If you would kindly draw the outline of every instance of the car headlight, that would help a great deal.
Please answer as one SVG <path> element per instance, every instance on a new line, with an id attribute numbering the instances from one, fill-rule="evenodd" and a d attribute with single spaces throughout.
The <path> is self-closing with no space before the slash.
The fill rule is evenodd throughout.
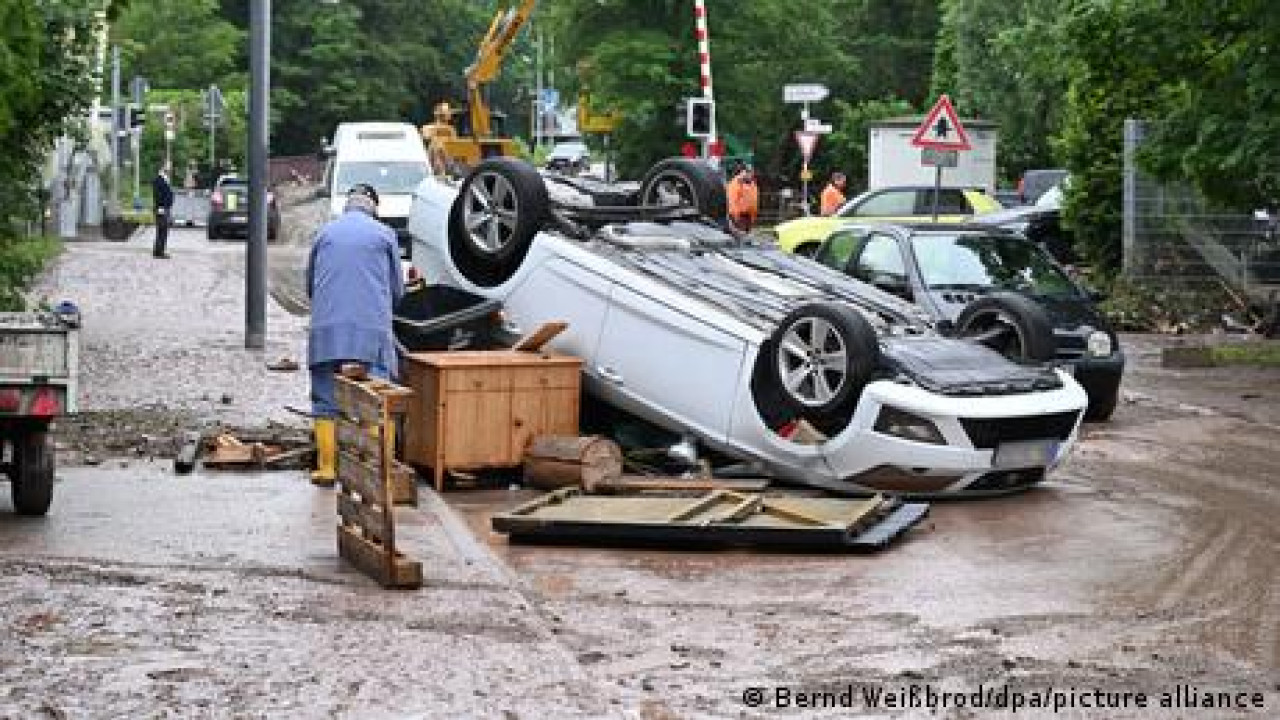
<path id="1" fill-rule="evenodd" d="M 878 432 L 900 438 L 921 443 L 945 445 L 945 441 L 935 424 L 928 419 L 890 406 L 882 406 L 873 429 Z"/>
<path id="2" fill-rule="evenodd" d="M 1087 336 L 1087 348 L 1090 355 L 1096 357 L 1104 357 L 1112 354 L 1113 346 L 1111 338 L 1108 333 L 1101 331 L 1094 331 Z"/>

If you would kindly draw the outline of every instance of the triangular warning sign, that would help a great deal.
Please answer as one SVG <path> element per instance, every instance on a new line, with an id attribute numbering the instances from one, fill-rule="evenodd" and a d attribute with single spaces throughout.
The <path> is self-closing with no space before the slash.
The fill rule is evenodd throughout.
<path id="1" fill-rule="evenodd" d="M 971 146 L 966 133 L 947 95 L 942 94 L 913 136 L 911 144 L 918 147 L 942 150 L 970 150 Z"/>

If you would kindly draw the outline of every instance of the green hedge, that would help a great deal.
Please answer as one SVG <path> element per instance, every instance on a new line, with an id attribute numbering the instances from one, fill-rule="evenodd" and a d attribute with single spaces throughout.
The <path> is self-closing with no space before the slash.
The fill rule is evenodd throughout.
<path id="1" fill-rule="evenodd" d="M 55 257 L 61 252 L 62 246 L 57 239 L 46 237 L 30 237 L 28 238 L 11 238 L 0 241 L 0 310 L 6 311 L 25 310 L 26 306 L 24 292 L 43 269 L 48 261 Z"/>

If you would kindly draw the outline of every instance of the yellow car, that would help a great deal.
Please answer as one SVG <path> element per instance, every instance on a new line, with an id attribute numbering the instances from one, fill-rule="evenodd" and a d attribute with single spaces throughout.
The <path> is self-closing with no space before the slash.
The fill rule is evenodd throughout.
<path id="1" fill-rule="evenodd" d="M 784 251 L 811 256 L 831 232 L 852 218 L 899 223 L 929 222 L 933 219 L 935 194 L 933 186 L 898 186 L 869 190 L 849 200 L 832 216 L 803 217 L 779 224 L 774 229 L 778 245 Z M 971 216 L 1003 209 L 998 202 L 980 189 L 942 188 L 938 194 L 937 221 L 943 223 L 965 222 Z"/>

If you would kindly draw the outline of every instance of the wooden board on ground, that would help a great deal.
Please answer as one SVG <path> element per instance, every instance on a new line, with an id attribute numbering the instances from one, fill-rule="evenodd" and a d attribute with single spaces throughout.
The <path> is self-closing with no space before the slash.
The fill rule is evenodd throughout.
<path id="1" fill-rule="evenodd" d="M 695 498 L 650 496 L 632 497 L 590 496 L 575 488 L 564 488 L 492 517 L 492 528 L 518 541 L 583 542 L 666 544 L 678 550 L 697 545 L 746 545 L 782 548 L 860 551 L 880 549 L 927 515 L 927 503 L 907 503 L 878 496 L 866 499 L 836 499 L 821 497 L 778 496 L 717 490 Z"/>
<path id="2" fill-rule="evenodd" d="M 704 492 L 721 489 L 739 492 L 762 492 L 770 487 L 771 481 L 767 479 L 720 479 L 669 477 L 657 477 L 637 475 L 625 475 L 619 478 L 595 482 L 588 492 L 600 494 L 620 494 L 650 492 L 667 492 L 671 493 Z"/>

